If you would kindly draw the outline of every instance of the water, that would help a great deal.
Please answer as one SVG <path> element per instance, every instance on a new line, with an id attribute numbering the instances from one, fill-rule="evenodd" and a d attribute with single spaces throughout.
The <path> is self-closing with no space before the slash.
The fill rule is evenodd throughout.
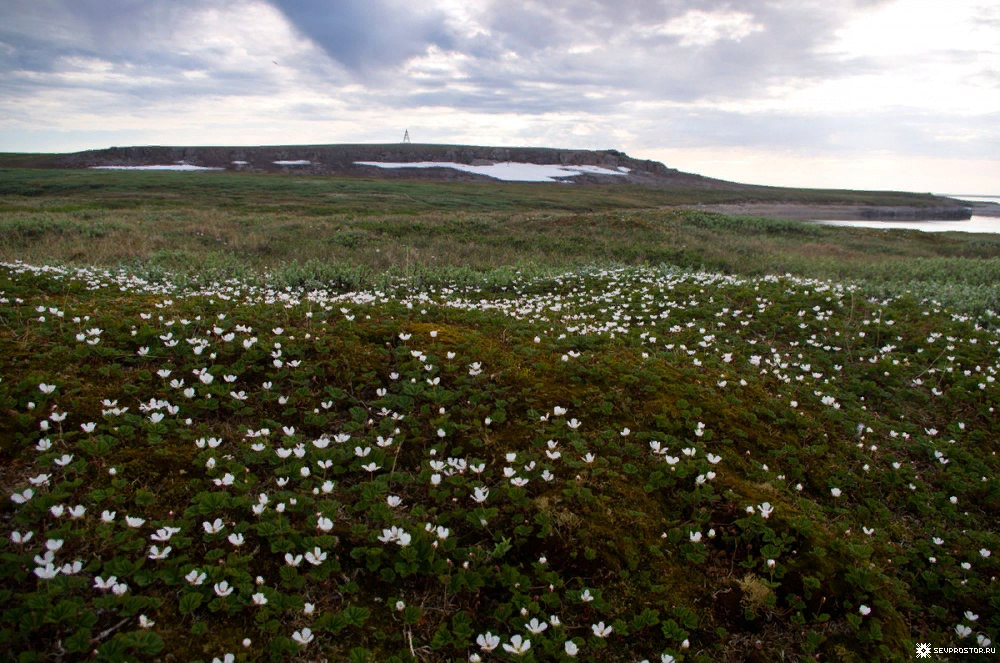
<path id="1" fill-rule="evenodd" d="M 928 232 L 945 232 L 1000 233 L 1000 217 L 973 216 L 967 220 L 916 220 L 894 221 L 860 220 L 816 220 L 816 222 L 826 225 L 883 229 L 913 229 Z M 971 202 L 989 202 L 1000 203 L 1000 196 L 994 195 L 959 195 L 943 194 L 956 199 Z"/>
<path id="2" fill-rule="evenodd" d="M 1000 233 L 1000 218 L 994 217 L 973 216 L 968 220 L 931 220 L 887 221 L 865 220 L 816 220 L 816 222 L 826 225 L 883 229 L 913 229 L 928 232 L 954 232 L 987 233 Z"/>

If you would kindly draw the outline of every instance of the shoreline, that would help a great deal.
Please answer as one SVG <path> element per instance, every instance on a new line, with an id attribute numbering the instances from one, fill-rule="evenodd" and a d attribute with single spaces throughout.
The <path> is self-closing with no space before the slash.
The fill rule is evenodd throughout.
<path id="1" fill-rule="evenodd" d="M 733 216 L 748 216 L 787 220 L 814 221 L 818 220 L 843 221 L 875 220 L 891 222 L 895 220 L 902 221 L 927 220 L 966 220 L 973 216 L 1000 217 L 1000 203 L 970 203 L 966 205 L 950 207 L 936 207 L 882 206 L 842 204 L 764 203 L 743 203 L 697 204 L 676 206 L 683 209 L 717 213 Z"/>

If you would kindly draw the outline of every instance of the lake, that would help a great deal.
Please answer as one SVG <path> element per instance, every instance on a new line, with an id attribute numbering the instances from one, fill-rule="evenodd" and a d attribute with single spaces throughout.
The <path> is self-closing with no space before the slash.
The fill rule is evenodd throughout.
<path id="1" fill-rule="evenodd" d="M 887 229 L 913 229 L 928 232 L 945 232 L 1000 233 L 1000 217 L 973 216 L 967 220 L 912 220 L 890 221 L 862 220 L 814 220 L 825 225 Z M 972 202 L 991 202 L 1000 203 L 1000 196 L 990 195 L 959 195 L 943 194 L 956 199 Z"/>

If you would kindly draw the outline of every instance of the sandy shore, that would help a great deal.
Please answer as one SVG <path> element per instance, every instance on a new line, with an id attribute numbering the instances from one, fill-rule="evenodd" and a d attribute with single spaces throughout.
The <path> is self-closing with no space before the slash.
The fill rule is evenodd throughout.
<path id="1" fill-rule="evenodd" d="M 969 216 L 962 207 L 932 208 L 906 207 L 883 207 L 867 205 L 832 204 L 770 203 L 734 203 L 730 204 L 703 204 L 681 206 L 684 208 L 736 216 L 751 216 L 778 219 L 803 220 L 878 220 L 963 219 Z M 967 207 L 972 207 L 972 215 L 1000 217 L 1000 205 L 992 203 L 968 203 Z"/>

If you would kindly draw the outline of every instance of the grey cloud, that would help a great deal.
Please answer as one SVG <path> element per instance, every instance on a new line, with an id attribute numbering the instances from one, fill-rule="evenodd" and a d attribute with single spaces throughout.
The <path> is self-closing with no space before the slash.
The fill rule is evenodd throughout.
<path id="1" fill-rule="evenodd" d="M 423 53 L 432 45 L 448 50 L 452 47 L 454 40 L 443 13 L 436 10 L 416 11 L 412 8 L 423 3 L 407 3 L 388 0 L 340 0 L 334 3 L 327 0 L 271 0 L 298 30 L 323 49 L 329 56 L 349 69 L 359 72 L 372 71 L 400 64 L 412 56 Z"/>
<path id="2" fill-rule="evenodd" d="M 178 100 L 186 98 L 240 96 L 250 93 L 260 95 L 277 94 L 281 88 L 276 75 L 270 71 L 270 58 L 262 57 L 260 66 L 250 71 L 220 66 L 218 62 L 224 51 L 195 44 L 198 48 L 190 49 L 184 29 L 190 24 L 192 12 L 215 8 L 223 9 L 242 6 L 238 0 L 169 0 L 13 0 L 13 8 L 0 25 L 0 97 L 13 98 L 52 89 L 62 90 L 81 112 L 100 110 L 79 107 L 86 102 L 75 92 L 86 90 L 120 96 L 124 102 L 139 106 L 163 100 Z M 80 58 L 100 60 L 116 75 L 96 79 L 73 76 Z M 204 72 L 204 78 L 188 78 L 183 75 L 190 71 Z"/>
<path id="3" fill-rule="evenodd" d="M 508 4 L 494 6 L 490 28 L 499 40 L 524 57 L 540 56 L 537 76 L 544 77 L 544 66 L 552 63 L 554 72 L 578 68 L 575 62 L 583 61 L 578 70 L 598 80 L 605 71 L 615 71 L 615 80 L 638 89 L 649 88 L 659 96 L 684 101 L 704 96 L 738 94 L 780 76 L 812 77 L 831 74 L 862 63 L 845 63 L 815 52 L 844 21 L 846 4 L 776 3 L 746 0 L 725 5 L 705 0 L 673 0 L 667 3 L 600 0 L 583 3 L 565 1 L 548 4 L 544 14 L 554 27 L 536 17 L 542 10 L 532 4 L 523 14 Z M 764 28 L 737 41 L 723 39 L 704 47 L 681 46 L 681 36 L 651 35 L 643 29 L 683 15 L 690 10 L 712 11 L 724 8 L 747 12 Z M 559 45 L 591 41 L 605 46 L 598 58 L 578 59 L 560 52 Z M 513 31 L 523 23 L 544 25 L 544 31 Z"/>

